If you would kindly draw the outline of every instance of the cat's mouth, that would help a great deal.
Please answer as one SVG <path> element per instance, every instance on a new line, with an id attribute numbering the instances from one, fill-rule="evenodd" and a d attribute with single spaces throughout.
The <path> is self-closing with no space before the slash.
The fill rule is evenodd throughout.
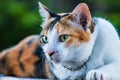
<path id="1" fill-rule="evenodd" d="M 80 62 L 73 61 L 69 61 L 64 63 L 62 63 L 63 67 L 71 71 L 81 70 L 79 69 L 83 68 L 87 68 L 86 67 L 87 60 L 85 60 L 87 59 L 83 60 Z"/>

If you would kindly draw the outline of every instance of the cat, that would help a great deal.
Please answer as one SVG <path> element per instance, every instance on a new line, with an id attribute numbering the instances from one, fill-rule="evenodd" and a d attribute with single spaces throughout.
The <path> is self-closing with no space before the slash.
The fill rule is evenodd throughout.
<path id="1" fill-rule="evenodd" d="M 0 52 L 0 73 L 4 75 L 5 76 L 19 77 L 28 78 L 43 78 L 41 79 L 46 78 L 46 79 L 48 78 L 52 78 L 52 75 L 50 71 L 49 70 L 48 64 L 44 56 L 44 54 L 43 50 L 40 45 L 39 36 L 40 35 L 31 35 L 27 37 L 14 46 L 10 48 L 4 50 Z"/>
<path id="2" fill-rule="evenodd" d="M 46 57 L 49 63 L 49 65 L 50 69 L 57 79 L 64 80 L 120 80 L 120 43 L 118 35 L 115 29 L 112 24 L 108 21 L 102 18 L 98 18 L 96 17 L 92 18 L 91 15 L 90 11 L 86 3 L 80 3 L 72 12 L 68 13 L 63 13 L 57 14 L 48 9 L 48 8 L 41 3 L 39 1 L 39 10 L 40 14 L 43 18 L 42 28 L 43 28 L 41 33 L 40 34 L 40 41 Z"/>

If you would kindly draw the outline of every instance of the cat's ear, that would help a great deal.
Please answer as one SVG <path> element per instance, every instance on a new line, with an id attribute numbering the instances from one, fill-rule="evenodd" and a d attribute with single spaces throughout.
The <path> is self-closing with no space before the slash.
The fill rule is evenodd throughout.
<path id="1" fill-rule="evenodd" d="M 91 24 L 91 15 L 88 7 L 87 4 L 83 3 L 80 3 L 73 11 L 71 14 L 70 18 L 72 21 L 73 22 L 78 25 L 81 25 L 78 27 L 82 26 L 82 27 L 85 31 Z"/>
<path id="2" fill-rule="evenodd" d="M 50 17 L 50 14 L 47 7 L 42 4 L 43 3 L 38 2 L 39 6 L 39 10 L 41 17 L 44 17 L 42 18 L 46 19 Z"/>
<path id="3" fill-rule="evenodd" d="M 38 1 L 39 7 L 39 12 L 42 18 L 43 18 L 43 22 L 46 22 L 48 19 L 56 17 L 56 14 L 50 10 L 45 6 L 41 3 L 39 2 Z"/>

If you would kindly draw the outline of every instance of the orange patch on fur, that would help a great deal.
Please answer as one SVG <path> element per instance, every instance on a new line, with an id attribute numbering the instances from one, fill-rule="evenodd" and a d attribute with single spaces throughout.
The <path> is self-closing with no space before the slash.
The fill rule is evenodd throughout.
<path id="1" fill-rule="evenodd" d="M 29 37 L 28 37 L 23 40 L 17 45 L 11 48 L 5 50 L 1 52 L 0 57 L 0 73 L 1 73 L 8 76 L 24 77 L 44 77 L 49 78 L 47 77 L 51 78 L 51 74 L 52 75 L 50 71 L 49 72 L 49 67 L 47 66 L 46 68 L 46 65 L 48 65 L 48 63 L 42 63 L 41 58 L 41 57 L 34 54 L 34 53 L 36 50 L 36 48 L 40 46 L 39 36 L 31 36 Z M 23 71 L 21 68 L 20 63 L 21 63 L 24 69 Z M 44 69 L 43 66 L 39 67 L 40 64 L 45 65 L 45 67 Z M 35 70 L 39 70 L 40 71 L 36 71 L 39 73 L 35 73 Z M 34 65 L 36 64 L 36 61 L 38 66 Z M 29 42 L 31 43 L 28 43 Z"/>
<path id="2" fill-rule="evenodd" d="M 84 42 L 86 42 L 90 40 L 90 33 L 83 30 L 81 30 L 74 26 L 69 24 L 68 22 L 69 20 L 69 16 L 66 17 L 62 19 L 61 20 L 59 24 L 59 22 L 55 25 L 58 25 L 56 27 L 58 35 L 62 35 L 67 34 L 71 37 L 66 41 L 65 45 L 66 43 L 66 46 L 70 46 L 75 45 L 76 46 Z"/>
<path id="3" fill-rule="evenodd" d="M 22 55 L 20 59 L 20 62 L 23 63 L 25 69 L 25 73 L 30 73 L 30 75 L 35 76 L 33 72 L 34 72 L 34 66 L 35 62 L 39 60 L 39 58 L 32 53 L 30 53 L 35 51 L 37 46 L 41 45 L 40 44 L 37 40 L 33 42 L 32 45 L 28 46 L 30 47 L 26 46 L 25 46 L 24 50 L 25 48 L 26 51 L 22 53 Z M 34 45 L 35 47 L 33 47 Z M 27 53 L 29 54 L 26 54 Z"/>
<path id="4" fill-rule="evenodd" d="M 34 68 L 35 68 L 34 66 L 35 62 L 39 60 L 39 58 L 37 56 L 33 55 L 33 53 L 36 49 L 36 47 L 40 45 L 39 39 L 33 42 L 32 45 L 28 46 L 26 43 L 31 39 L 34 37 L 32 36 L 33 37 L 29 37 L 19 43 L 17 46 L 13 47 L 8 50 L 8 54 L 6 54 L 5 58 L 6 62 L 5 64 L 7 65 L 5 65 L 7 69 L 6 68 L 5 74 L 3 71 L 2 73 L 6 75 L 14 75 L 20 77 L 28 77 L 35 76 L 34 73 Z M 18 61 L 19 52 L 22 48 L 23 50 L 23 52 L 20 58 L 20 61 L 21 62 Z M 22 71 L 19 64 L 21 63 L 20 62 L 24 65 L 23 66 L 25 70 L 26 71 Z"/>

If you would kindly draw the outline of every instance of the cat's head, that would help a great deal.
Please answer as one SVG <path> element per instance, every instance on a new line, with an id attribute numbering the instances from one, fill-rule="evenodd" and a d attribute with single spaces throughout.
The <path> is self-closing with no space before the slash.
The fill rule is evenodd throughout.
<path id="1" fill-rule="evenodd" d="M 91 35 L 92 31 L 93 33 L 93 28 L 91 28 L 91 15 L 88 7 L 85 3 L 81 3 L 70 13 L 66 13 L 56 14 L 50 11 L 50 10 L 40 3 L 39 2 L 40 11 L 39 9 L 41 16 L 42 16 L 44 21 L 42 25 L 43 30 L 42 31 L 40 37 L 40 41 L 41 41 L 43 45 L 42 45 L 45 52 L 46 56 L 49 61 L 53 63 L 60 64 L 69 68 L 75 68 L 79 66 L 82 66 L 87 60 L 91 53 L 90 51 L 91 47 L 90 45 Z"/>

